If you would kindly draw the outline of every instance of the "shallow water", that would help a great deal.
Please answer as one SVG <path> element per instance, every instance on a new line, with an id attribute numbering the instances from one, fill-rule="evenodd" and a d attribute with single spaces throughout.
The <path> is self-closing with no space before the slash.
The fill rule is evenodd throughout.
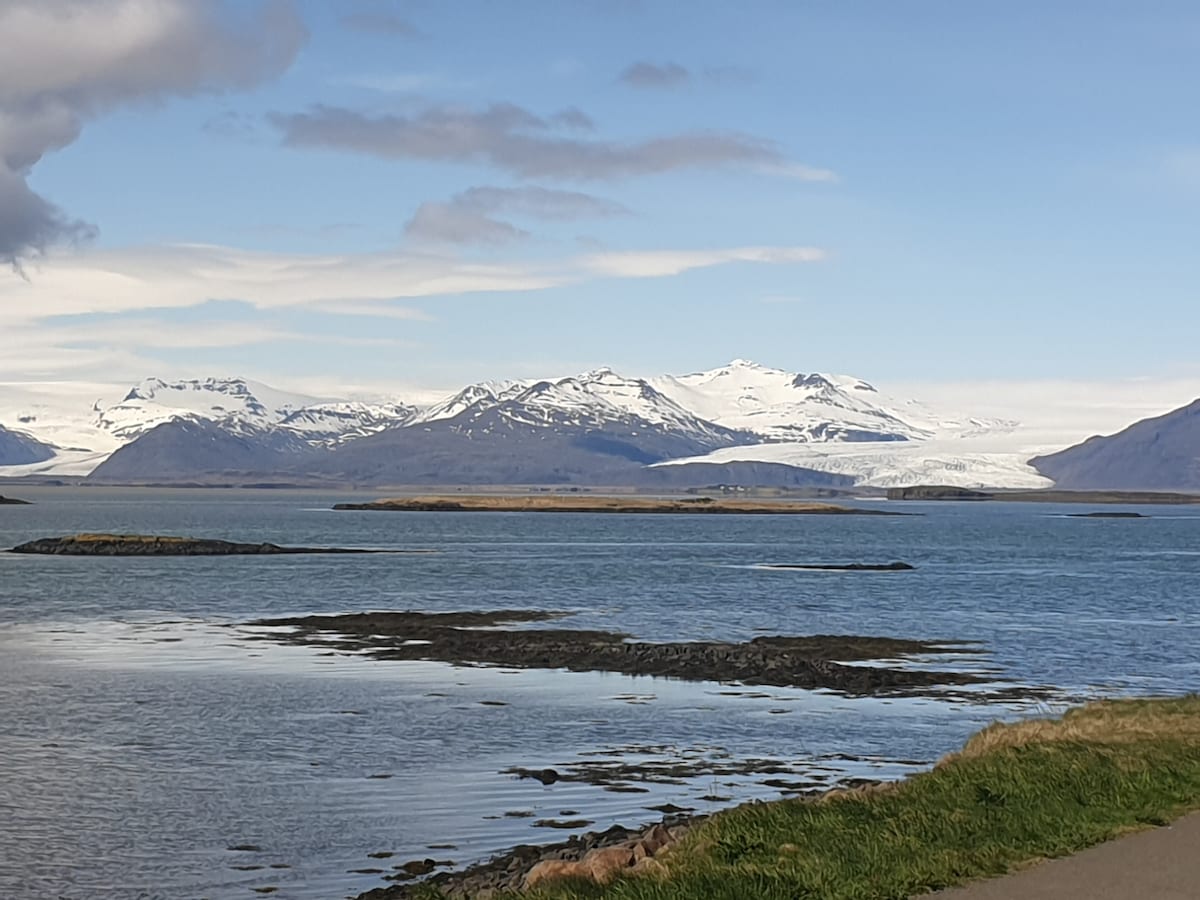
<path id="1" fill-rule="evenodd" d="M 645 807 L 669 802 L 706 811 L 745 798 L 781 796 L 762 776 L 705 775 L 631 794 L 566 781 L 547 786 L 503 773 L 511 766 L 538 768 L 609 759 L 664 762 L 767 758 L 789 763 L 795 780 L 831 781 L 844 774 L 894 777 L 933 760 L 991 718 L 1052 709 L 1047 703 L 996 705 L 937 699 L 851 699 L 824 693 L 676 682 L 614 675 L 453 667 L 434 663 L 388 663 L 259 641 L 227 625 L 256 617 L 369 609 L 558 609 L 574 611 L 566 626 L 618 629 L 646 639 L 750 638 L 762 633 L 850 633 L 982 641 L 988 655 L 953 662 L 996 671 L 1003 682 L 1054 686 L 1062 697 L 1200 690 L 1199 509 L 1147 507 L 1144 521 L 1064 518 L 1072 509 L 1020 504 L 903 504 L 920 517 L 745 517 L 330 512 L 332 502 L 362 497 L 289 492 L 151 491 L 68 488 L 23 491 L 36 507 L 0 507 L 0 546 L 75 531 L 162 533 L 282 543 L 438 550 L 416 555 L 138 559 L 0 557 L 0 897 L 252 897 L 254 888 L 277 887 L 276 897 L 339 898 L 383 883 L 377 870 L 425 856 L 465 863 L 520 842 L 560 840 L 570 833 L 534 827 L 538 819 L 584 818 L 597 827 L 655 819 Z M 762 563 L 887 562 L 896 559 L 916 564 L 916 572 L 848 573 L 755 568 Z"/>

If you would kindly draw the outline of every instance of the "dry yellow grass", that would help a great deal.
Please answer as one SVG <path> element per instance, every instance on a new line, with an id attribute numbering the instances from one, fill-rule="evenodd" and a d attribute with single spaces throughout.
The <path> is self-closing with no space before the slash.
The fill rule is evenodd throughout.
<path id="1" fill-rule="evenodd" d="M 1062 717 L 1033 719 L 1010 723 L 994 723 L 971 737 L 962 749 L 943 758 L 939 765 L 961 758 L 979 757 L 1001 749 L 1057 742 L 1074 742 L 1098 744 L 1121 744 L 1164 739 L 1200 743 L 1200 696 L 1195 695 L 1176 699 L 1144 700 L 1104 700 L 1068 710 Z"/>

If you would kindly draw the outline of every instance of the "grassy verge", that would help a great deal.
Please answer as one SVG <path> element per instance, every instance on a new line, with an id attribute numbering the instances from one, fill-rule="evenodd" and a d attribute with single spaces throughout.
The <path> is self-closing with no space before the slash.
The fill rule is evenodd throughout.
<path id="1" fill-rule="evenodd" d="M 605 887 L 575 880 L 524 895 L 528 898 L 605 898 L 609 900 L 683 900 L 687 898 L 821 898 L 825 900 L 897 900 L 980 877 L 1002 874 L 1038 859 L 1065 855 L 1132 830 L 1163 823 L 1200 806 L 1200 696 L 1180 699 L 1100 702 L 1071 711 L 1060 719 L 989 726 L 929 772 L 894 785 L 865 791 L 834 793 L 816 801 L 795 800 L 744 806 L 715 816 L 662 856 L 666 876 L 625 877 Z"/>

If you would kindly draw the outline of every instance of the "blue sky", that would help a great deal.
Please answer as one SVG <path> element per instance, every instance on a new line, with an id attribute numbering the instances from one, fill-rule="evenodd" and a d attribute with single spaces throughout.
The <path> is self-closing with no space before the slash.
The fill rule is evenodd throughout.
<path id="1" fill-rule="evenodd" d="M 1200 120 L 1200 10 L 1193 3 L 717 2 L 324 2 L 224 4 L 202 0 L 94 0 L 88 21 L 64 22 L 77 7 L 66 0 L 0 1 L 0 254 L 15 265 L 0 276 L 0 380 L 135 379 L 148 375 L 244 374 L 288 386 L 453 386 L 472 379 L 569 373 L 605 364 L 636 374 L 704 369 L 739 356 L 794 370 L 847 372 L 882 383 L 1196 375 L 1200 316 Z"/>

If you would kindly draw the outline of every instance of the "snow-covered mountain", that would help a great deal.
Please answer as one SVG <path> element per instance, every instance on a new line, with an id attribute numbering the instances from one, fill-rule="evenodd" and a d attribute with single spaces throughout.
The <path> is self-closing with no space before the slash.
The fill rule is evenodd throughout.
<path id="1" fill-rule="evenodd" d="M 78 397 L 79 409 L 67 412 L 59 401 L 34 412 L 26 396 L 10 404 L 10 386 L 0 385 L 0 422 L 56 448 L 56 458 L 17 470 L 0 466 L 0 475 L 41 473 L 85 474 L 122 446 L 123 471 L 136 471 L 138 441 L 156 429 L 154 458 L 211 459 L 212 455 L 186 452 L 189 441 L 212 441 L 217 434 L 235 438 L 245 468 L 282 459 L 313 472 L 340 471 L 349 479 L 362 472 L 401 471 L 384 459 L 376 466 L 367 459 L 372 453 L 439 453 L 421 472 L 431 477 L 464 450 L 459 438 L 470 440 L 471 471 L 500 471 L 482 463 L 493 445 L 498 453 L 512 453 L 518 431 L 523 454 L 542 447 L 549 467 L 553 453 L 572 455 L 571 478 L 585 478 L 589 462 L 620 458 L 625 466 L 702 463 L 709 467 L 736 464 L 745 472 L 784 467 L 851 478 L 858 483 L 881 486 L 933 480 L 957 484 L 1026 487 L 1045 480 L 1026 465 L 1019 449 L 991 447 L 997 438 L 1012 437 L 1016 422 L 937 411 L 915 400 L 890 397 L 863 380 L 849 376 L 790 372 L 742 360 L 715 369 L 681 376 L 629 377 L 605 368 L 553 379 L 489 381 L 470 385 L 435 402 L 418 405 L 394 399 L 378 402 L 321 398 L 289 392 L 237 377 L 170 381 L 151 377 L 112 398 Z M 368 442 L 352 456 L 353 468 L 331 470 L 319 455 L 382 433 L 397 434 L 398 438 Z M 418 441 L 398 436 L 419 430 L 432 436 Z M 524 466 L 521 472 L 536 475 L 537 466 Z"/>
<path id="2" fill-rule="evenodd" d="M 923 440 L 954 435 L 968 435 L 1010 428 L 1017 423 L 940 415 L 915 400 L 890 398 L 862 379 L 842 375 L 793 373 L 738 359 L 720 368 L 682 376 L 662 376 L 651 381 L 660 392 L 693 413 L 728 428 L 753 432 L 765 441 L 792 442 L 863 442 Z"/>
<path id="3" fill-rule="evenodd" d="M 332 401 L 307 405 L 287 414 L 278 425 L 280 429 L 292 432 L 314 445 L 333 445 L 409 423 L 419 411 L 418 406 L 397 402 L 370 403 L 359 401 Z"/>
<path id="4" fill-rule="evenodd" d="M 622 376 L 607 367 L 581 374 L 552 380 L 478 383 L 470 386 L 416 416 L 414 424 L 453 419 L 469 411 L 467 422 L 487 410 L 496 410 L 499 416 L 516 424 L 556 429 L 573 428 L 590 428 L 623 423 L 632 428 L 660 428 L 714 447 L 753 442 L 754 438 L 709 421 L 686 409 L 659 391 L 646 380 Z"/>
<path id="5" fill-rule="evenodd" d="M 214 422 L 232 434 L 249 435 L 273 429 L 289 431 L 313 445 L 338 443 L 408 422 L 417 411 L 417 407 L 399 402 L 370 403 L 359 401 L 322 400 L 309 396 L 282 391 L 264 384 L 239 378 L 212 378 L 171 382 L 151 377 L 133 387 L 120 402 L 96 411 L 96 426 L 126 444 L 159 425 L 171 421 Z"/>
<path id="6" fill-rule="evenodd" d="M 119 403 L 97 410 L 96 426 L 125 442 L 135 439 L 161 423 L 177 420 L 215 421 L 234 433 L 262 430 L 279 424 L 295 411 L 319 402 L 316 398 L 281 391 L 260 383 L 238 378 L 211 378 L 170 382 L 155 378 L 148 378 L 133 387 Z"/>

